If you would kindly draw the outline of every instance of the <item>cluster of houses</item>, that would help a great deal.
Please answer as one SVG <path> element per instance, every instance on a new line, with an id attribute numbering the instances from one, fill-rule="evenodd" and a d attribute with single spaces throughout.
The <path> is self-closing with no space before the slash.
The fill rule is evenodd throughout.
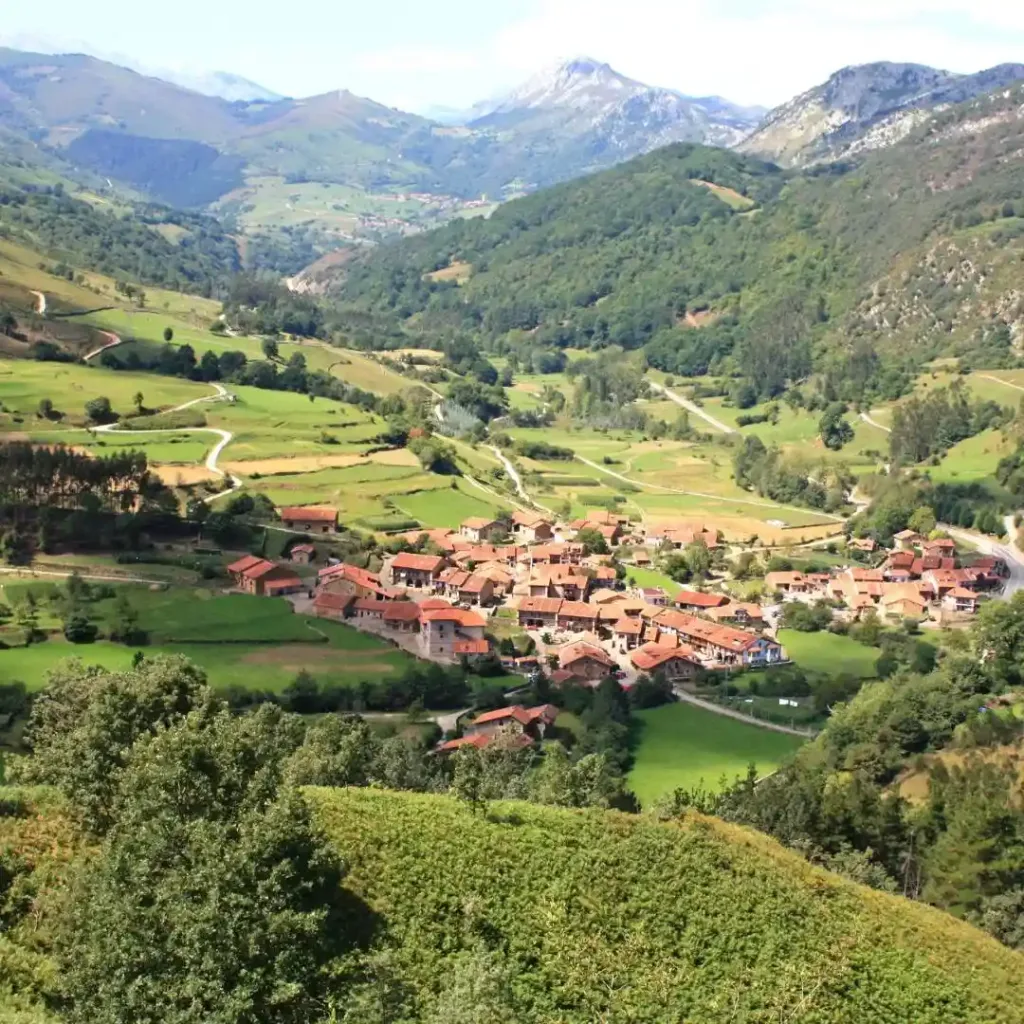
<path id="1" fill-rule="evenodd" d="M 784 661 L 784 651 L 774 639 L 763 634 L 764 621 L 758 605 L 732 601 L 726 596 L 683 590 L 671 599 L 661 588 L 625 587 L 607 556 L 587 555 L 585 545 L 574 539 L 583 529 L 600 529 L 609 540 L 620 541 L 629 520 L 607 512 L 560 528 L 539 514 L 517 512 L 510 522 L 471 517 L 456 530 L 411 531 L 406 540 L 436 553 L 406 550 L 388 559 L 379 574 L 343 563 L 320 570 L 313 604 L 316 615 L 342 620 L 396 639 L 408 633 L 424 656 L 441 659 L 488 653 L 487 623 L 497 609 L 508 609 L 521 629 L 535 632 L 554 681 L 592 683 L 613 674 L 661 673 L 673 679 L 686 679 L 708 669 L 763 666 Z M 718 545 L 720 534 L 700 526 L 681 526 L 658 532 L 654 543 L 687 545 L 697 538 Z M 543 663 L 533 659 L 505 659 L 511 668 L 536 670 Z"/>
<path id="2" fill-rule="evenodd" d="M 767 590 L 782 594 L 783 598 L 807 601 L 828 600 L 840 605 L 850 619 L 858 619 L 871 611 L 886 620 L 925 619 L 948 622 L 973 615 L 977 612 L 985 594 L 1000 587 L 1006 575 L 1006 565 L 995 557 L 977 557 L 968 565 L 961 565 L 954 541 L 947 539 L 927 540 L 908 530 L 896 535 L 894 550 L 888 553 L 883 563 L 875 568 L 847 567 L 830 574 L 790 572 L 772 572 L 765 576 Z M 868 554 L 877 549 L 874 540 L 851 541 Z"/>

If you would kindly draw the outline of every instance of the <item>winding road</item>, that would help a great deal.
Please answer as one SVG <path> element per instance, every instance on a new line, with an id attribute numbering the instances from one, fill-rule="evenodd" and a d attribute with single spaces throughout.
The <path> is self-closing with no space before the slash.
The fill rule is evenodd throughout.
<path id="1" fill-rule="evenodd" d="M 106 351 L 122 344 L 123 339 L 115 333 L 101 330 L 97 332 L 107 337 L 108 341 L 104 344 L 92 350 L 83 357 L 83 361 L 87 363 L 94 358 Z"/>
<path id="2" fill-rule="evenodd" d="M 1024 554 L 1015 542 L 1016 528 L 1013 515 L 1005 516 L 1004 525 L 1008 539 L 1004 544 L 988 536 L 942 523 L 937 524 L 939 528 L 954 538 L 970 544 L 985 554 L 1002 559 L 1007 566 L 1008 574 L 1003 586 L 1002 595 L 1007 601 L 1024 588 Z"/>
<path id="3" fill-rule="evenodd" d="M 118 423 L 111 423 L 94 428 L 96 433 L 125 434 L 175 434 L 196 432 L 211 433 L 220 439 L 209 453 L 205 461 L 206 468 L 220 478 L 229 480 L 231 487 L 201 500 L 207 504 L 226 496 L 240 489 L 244 485 L 240 479 L 226 472 L 219 467 L 218 460 L 224 449 L 233 439 L 233 433 L 219 428 L 207 427 L 192 427 L 148 429 L 118 429 Z M 215 389 L 215 394 L 194 399 L 166 411 L 163 415 L 173 414 L 204 403 L 226 400 L 230 397 L 223 385 L 211 382 L 211 386 Z"/>
<path id="4" fill-rule="evenodd" d="M 692 414 L 702 419 L 719 432 L 730 434 L 737 434 L 737 430 L 712 416 L 691 400 L 685 398 L 656 383 L 650 382 L 650 387 Z"/>

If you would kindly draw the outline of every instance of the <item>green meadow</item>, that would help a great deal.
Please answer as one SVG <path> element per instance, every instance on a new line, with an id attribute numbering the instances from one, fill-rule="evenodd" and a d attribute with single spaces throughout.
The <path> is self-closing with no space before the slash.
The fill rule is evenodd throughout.
<path id="1" fill-rule="evenodd" d="M 749 765 L 754 763 L 760 776 L 773 771 L 803 743 L 802 739 L 744 723 L 685 703 L 676 703 L 637 712 L 642 724 L 633 767 L 627 782 L 646 808 L 678 788 L 719 788 L 723 780 L 727 783 L 746 774 Z"/>

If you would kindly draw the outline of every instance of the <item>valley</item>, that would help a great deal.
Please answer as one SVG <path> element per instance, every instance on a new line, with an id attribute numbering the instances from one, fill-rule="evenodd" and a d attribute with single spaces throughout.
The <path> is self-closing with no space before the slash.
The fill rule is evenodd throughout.
<path id="1" fill-rule="evenodd" d="M 22 1024 L 376 1022 L 663 1020 L 1017 1022 L 1022 939 L 1024 678 L 1024 247 L 1024 68 L 1006 64 L 971 76 L 889 63 L 852 68 L 772 112 L 647 86 L 587 57 L 562 63 L 447 125 L 341 91 L 293 100 L 234 75 L 194 91 L 87 56 L 0 53 L 0 202 L 0 1017 Z"/>

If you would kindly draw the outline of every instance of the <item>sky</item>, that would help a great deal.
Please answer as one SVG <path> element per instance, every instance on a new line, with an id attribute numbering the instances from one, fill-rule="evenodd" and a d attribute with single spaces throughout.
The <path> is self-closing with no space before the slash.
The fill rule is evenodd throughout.
<path id="1" fill-rule="evenodd" d="M 740 103 L 773 106 L 813 86 L 842 66 L 879 60 L 914 61 L 965 73 L 1005 62 L 1024 62 L 1024 3 L 1019 0 L 445 0 L 431 5 L 420 0 L 305 0 L 293 6 L 267 0 L 175 0 L 149 16 L 136 0 L 0 0 L 0 44 L 57 52 L 83 52 L 150 70 L 230 71 L 286 95 L 305 96 L 343 88 L 399 108 L 420 112 L 443 106 L 458 108 L 502 93 L 543 68 L 583 54 L 606 62 L 630 77 L 693 95 L 720 95 Z"/>

